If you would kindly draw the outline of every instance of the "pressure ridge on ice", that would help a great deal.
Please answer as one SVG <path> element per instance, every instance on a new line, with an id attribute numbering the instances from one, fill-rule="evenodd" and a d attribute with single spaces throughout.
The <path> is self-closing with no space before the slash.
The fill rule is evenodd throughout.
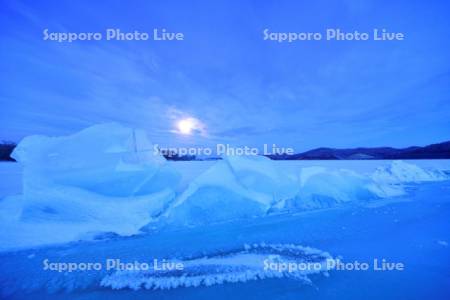
<path id="1" fill-rule="evenodd" d="M 370 201 L 382 198 L 405 195 L 405 185 L 427 181 L 448 180 L 448 175 L 439 170 L 427 169 L 402 161 L 393 161 L 390 166 L 377 168 L 374 172 L 366 174 L 344 169 L 328 169 L 321 166 L 302 167 L 294 171 L 283 169 L 273 161 L 263 156 L 228 156 L 218 161 L 180 190 L 181 175 L 176 168 L 176 163 L 169 164 L 161 154 L 155 152 L 144 131 L 125 127 L 115 123 L 92 126 L 73 135 L 60 137 L 32 136 L 25 138 L 15 149 L 13 156 L 23 167 L 23 194 L 2 199 L 0 203 L 0 213 L 3 230 L 0 234 L 1 248 L 25 247 L 87 239 L 106 233 L 125 235 L 137 234 L 145 225 L 166 226 L 191 226 L 261 216 L 276 212 L 317 209 L 355 201 Z"/>

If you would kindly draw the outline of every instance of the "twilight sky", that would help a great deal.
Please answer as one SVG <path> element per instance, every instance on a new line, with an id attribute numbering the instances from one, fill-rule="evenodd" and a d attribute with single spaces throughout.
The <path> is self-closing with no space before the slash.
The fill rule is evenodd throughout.
<path id="1" fill-rule="evenodd" d="M 146 129 L 153 142 L 167 146 L 196 145 L 211 145 L 218 142 L 259 147 L 264 143 L 274 143 L 300 151 L 316 147 L 395 146 L 423 145 L 450 139 L 450 3 L 446 1 L 164 1 L 23 1 L 3 0 L 0 5 L 0 139 L 17 141 L 29 134 L 67 135 L 95 123 L 115 121 Z M 339 28 L 344 31 L 371 32 L 375 28 L 405 33 L 405 41 L 307 41 L 284 43 L 262 40 L 265 27 L 274 32 L 323 32 L 328 28 Z M 150 32 L 155 28 L 184 33 L 184 41 L 80 41 L 61 43 L 43 40 L 43 31 L 46 27 L 51 32 L 104 32 L 108 28 L 118 28 L 124 32 L 136 30 Z M 177 121 L 192 117 L 200 121 L 202 129 L 185 136 L 176 131 Z"/>

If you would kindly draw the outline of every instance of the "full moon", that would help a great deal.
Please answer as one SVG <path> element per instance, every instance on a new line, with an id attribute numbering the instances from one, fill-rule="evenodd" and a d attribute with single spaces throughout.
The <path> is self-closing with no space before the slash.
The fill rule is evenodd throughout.
<path id="1" fill-rule="evenodd" d="M 191 119 L 183 119 L 178 122 L 177 125 L 179 132 L 182 134 L 188 135 L 192 133 L 192 131 L 195 126 L 195 124 L 193 120 Z"/>
<path id="2" fill-rule="evenodd" d="M 198 135 L 205 136 L 206 134 L 206 128 L 205 124 L 198 119 L 193 117 L 187 117 L 177 121 L 175 125 L 176 129 L 175 132 L 182 135 Z"/>

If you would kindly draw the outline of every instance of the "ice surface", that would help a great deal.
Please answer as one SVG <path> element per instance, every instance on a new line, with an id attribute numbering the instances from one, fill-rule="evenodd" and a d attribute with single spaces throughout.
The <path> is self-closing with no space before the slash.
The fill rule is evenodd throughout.
<path id="1" fill-rule="evenodd" d="M 151 269 L 147 270 L 121 270 L 107 276 L 102 280 L 101 285 L 115 289 L 129 288 L 135 290 L 143 288 L 148 289 L 171 289 L 181 287 L 187 287 L 208 286 L 226 283 L 244 282 L 269 278 L 281 278 L 286 277 L 303 281 L 309 282 L 308 275 L 326 272 L 332 268 L 334 260 L 328 253 L 312 248 L 289 244 L 256 244 L 252 245 L 246 245 L 241 249 L 224 253 L 212 253 L 207 256 L 176 261 L 183 266 L 183 270 L 171 270 L 163 271 Z"/>
<path id="2" fill-rule="evenodd" d="M 176 230 L 169 230 L 131 238 L 66 245 L 41 249 L 34 249 L 0 254 L 0 299 L 42 299 L 53 298 L 76 299 L 82 298 L 91 299 L 131 299 L 135 298 L 198 299 L 274 299 L 278 298 L 289 299 L 331 299 L 360 299 L 370 292 L 374 299 L 391 299 L 401 295 L 406 299 L 413 299 L 437 290 L 444 296 L 449 295 L 447 269 L 442 267 L 449 259 L 449 250 L 440 241 L 450 241 L 448 236 L 450 205 L 449 182 L 440 182 L 433 184 L 419 185 L 408 197 L 409 201 L 399 202 L 387 200 L 384 205 L 322 210 L 312 213 L 279 214 L 268 217 Z M 255 243 L 261 246 L 263 241 L 268 245 L 309 245 L 339 256 L 343 262 L 357 261 L 372 264 L 374 258 L 386 258 L 391 261 L 399 261 L 405 264 L 405 271 L 385 273 L 391 276 L 388 280 L 377 271 L 330 271 L 330 278 L 307 274 L 312 283 L 304 285 L 300 280 L 291 280 L 287 272 L 279 279 L 259 280 L 233 284 L 231 280 L 241 278 L 236 267 L 242 258 L 252 260 L 262 253 L 280 255 L 285 263 L 289 260 L 287 251 L 269 250 L 263 247 L 267 252 L 252 249 Z M 182 288 L 195 280 L 188 273 L 185 280 L 174 273 L 166 273 L 174 276 L 172 280 L 163 274 L 133 273 L 121 274 L 103 271 L 63 273 L 44 271 L 42 261 L 47 258 L 54 262 L 103 262 L 109 258 L 117 258 L 124 262 L 138 261 L 152 263 L 154 258 L 187 261 L 191 261 L 196 268 L 185 269 L 196 271 L 215 286 L 207 288 L 202 282 L 198 288 Z M 215 279 L 215 270 L 202 262 L 218 265 L 217 273 L 229 275 L 230 283 L 219 284 Z M 137 286 L 144 290 L 152 279 L 155 290 L 136 291 L 132 289 Z M 159 289 L 171 286 L 164 281 L 177 283 L 178 289 L 168 291 Z M 334 162 L 320 162 L 328 169 L 334 169 Z M 192 168 L 202 168 L 202 162 L 191 162 Z M 295 169 L 301 168 L 301 162 L 294 162 Z M 313 254 L 305 254 L 304 259 L 313 258 Z M 111 291 L 112 287 L 124 289 L 120 291 Z M 229 262 L 231 272 L 225 273 Z M 102 279 L 106 287 L 99 286 Z M 418 261 L 422 262 L 419 267 L 415 267 Z M 303 259 L 297 255 L 295 261 Z"/>

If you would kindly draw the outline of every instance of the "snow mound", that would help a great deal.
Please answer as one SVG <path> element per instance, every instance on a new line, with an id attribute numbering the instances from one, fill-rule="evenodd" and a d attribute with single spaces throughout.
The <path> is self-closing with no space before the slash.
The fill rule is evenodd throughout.
<path id="1" fill-rule="evenodd" d="M 421 168 L 419 166 L 399 160 L 392 162 L 390 166 L 386 167 L 378 167 L 372 175 L 372 179 L 377 182 L 382 182 L 395 184 L 398 183 L 416 183 L 430 181 L 436 181 L 449 180 L 448 176 L 443 172 L 439 170 L 432 169 L 428 170 Z"/>
<path id="2" fill-rule="evenodd" d="M 126 288 L 135 290 L 142 289 L 173 289 L 183 287 L 209 286 L 218 284 L 244 282 L 269 278 L 293 278 L 310 284 L 308 275 L 320 273 L 325 273 L 334 266 L 334 259 L 327 253 L 313 248 L 287 244 L 266 244 L 246 245 L 240 249 L 223 253 L 218 253 L 202 257 L 176 261 L 183 266 L 183 270 L 132 270 L 118 271 L 105 277 L 101 282 L 102 286 L 114 289 L 122 289 Z"/>
<path id="3" fill-rule="evenodd" d="M 13 152 L 12 156 L 23 165 L 23 196 L 0 202 L 0 215 L 8 215 L 4 219 L 7 227 L 16 234 L 8 233 L 1 234 L 2 245 L 18 243 L 38 244 L 73 240 L 100 232 L 113 232 L 120 235 L 129 235 L 137 233 L 145 225 L 164 210 L 175 197 L 174 189 L 180 178 L 177 172 L 168 166 L 164 157 L 154 151 L 153 145 L 148 141 L 143 131 L 131 129 L 115 123 L 92 126 L 73 135 L 61 137 L 31 136 L 24 139 Z M 44 231 L 36 237 L 20 232 L 28 229 L 33 232 L 33 228 L 39 228 Z M 52 234 L 52 230 L 59 232 L 57 237 Z"/>
<path id="4" fill-rule="evenodd" d="M 164 221 L 171 224 L 180 225 L 195 225 L 241 218 L 245 218 L 264 215 L 274 203 L 294 197 L 298 190 L 298 184 L 294 179 L 289 177 L 278 170 L 275 165 L 270 159 L 260 156 L 228 156 L 214 165 L 191 182 L 185 191 L 180 195 L 172 206 L 166 212 Z"/>

